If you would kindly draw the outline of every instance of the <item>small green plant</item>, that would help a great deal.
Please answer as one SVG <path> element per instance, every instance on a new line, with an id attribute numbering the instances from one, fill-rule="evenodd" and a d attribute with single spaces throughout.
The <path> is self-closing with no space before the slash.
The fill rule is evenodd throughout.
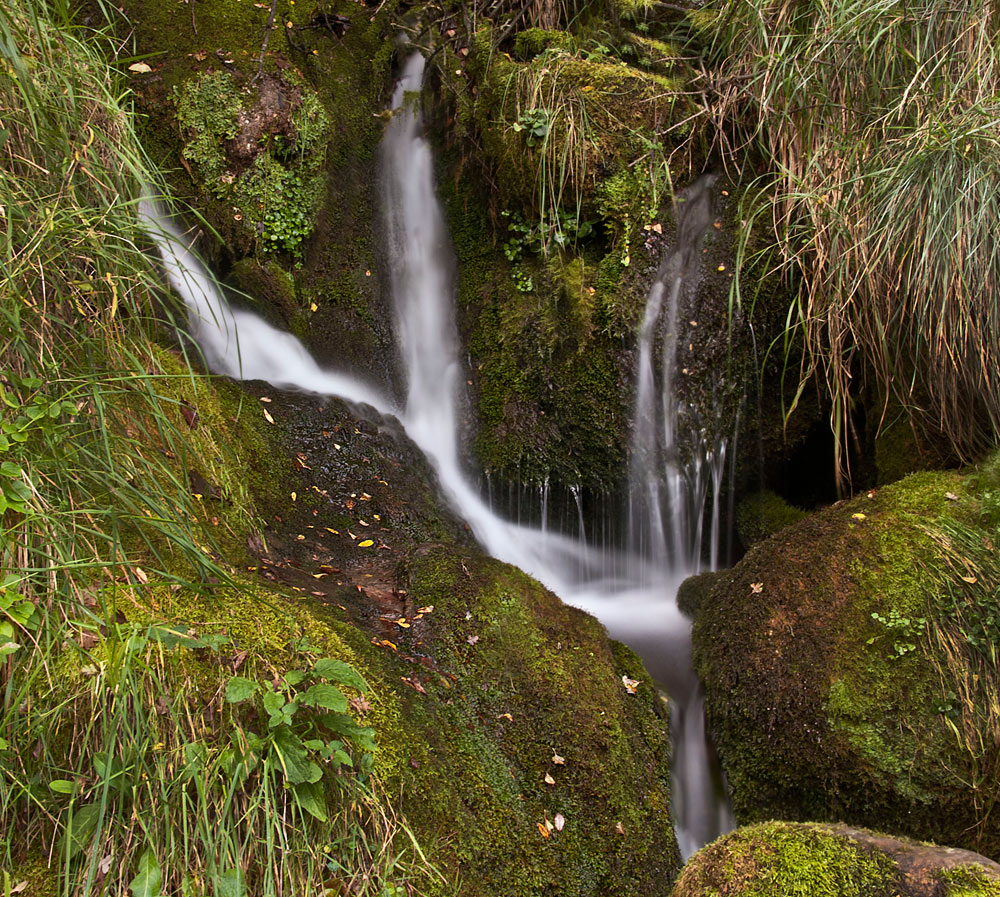
<path id="1" fill-rule="evenodd" d="M 534 148 L 539 141 L 544 141 L 548 136 L 551 128 L 552 120 L 551 112 L 542 108 L 533 108 L 527 110 L 520 115 L 517 121 L 512 124 L 513 131 L 524 132 L 526 145 Z"/>
<path id="2" fill-rule="evenodd" d="M 323 789 L 317 786 L 323 775 L 323 766 L 335 771 L 342 767 L 355 768 L 363 774 L 370 771 L 375 750 L 374 733 L 370 728 L 358 726 L 348 712 L 349 700 L 332 681 L 364 693 L 368 684 L 352 667 L 340 660 L 324 658 L 317 661 L 311 670 L 291 670 L 278 679 L 263 682 L 239 676 L 230 678 L 226 688 L 226 701 L 232 705 L 253 701 L 261 716 L 267 719 L 267 731 L 259 734 L 246 732 L 247 749 L 251 756 L 259 757 L 270 754 L 280 767 L 301 808 L 321 821 L 327 819 Z M 351 745 L 356 750 L 357 764 L 348 751 Z"/>
<path id="3" fill-rule="evenodd" d="M 916 641 L 920 636 L 926 625 L 926 618 L 912 618 L 901 615 L 897 609 L 891 608 L 886 616 L 875 612 L 871 612 L 871 618 L 887 629 L 892 636 L 892 648 L 891 659 L 897 660 L 916 650 Z M 877 641 L 874 635 L 866 643 L 870 645 Z"/>

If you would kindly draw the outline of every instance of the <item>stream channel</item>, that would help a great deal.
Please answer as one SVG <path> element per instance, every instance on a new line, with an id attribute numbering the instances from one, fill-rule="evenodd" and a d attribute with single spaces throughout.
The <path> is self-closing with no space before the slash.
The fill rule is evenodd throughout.
<path id="1" fill-rule="evenodd" d="M 273 327 L 248 311 L 231 309 L 211 274 L 190 250 L 166 214 L 148 202 L 143 209 L 172 285 L 187 304 L 190 330 L 212 371 L 238 379 L 267 381 L 275 386 L 340 397 L 399 417 L 408 434 L 434 464 L 444 493 L 490 554 L 529 572 L 566 601 L 597 616 L 613 636 L 634 648 L 671 698 L 673 805 L 677 837 L 684 858 L 734 825 L 706 735 L 702 693 L 691 663 L 690 622 L 676 609 L 675 596 L 681 581 L 702 569 L 702 532 L 707 528 L 712 542 L 707 553 L 713 567 L 717 553 L 719 508 L 706 508 L 707 496 L 717 496 L 726 460 L 726 440 L 703 446 L 696 463 L 684 469 L 675 446 L 677 410 L 672 388 L 675 319 L 679 294 L 697 281 L 701 239 L 712 219 L 711 176 L 703 177 L 679 197 L 677 235 L 650 293 L 640 335 L 640 357 L 629 480 L 629 550 L 591 545 L 579 537 L 552 531 L 543 516 L 540 528 L 512 523 L 493 513 L 460 454 L 458 402 L 462 378 L 455 315 L 454 257 L 434 183 L 433 159 L 418 106 L 425 60 L 415 52 L 406 60 L 391 103 L 394 111 L 382 145 L 383 210 L 395 316 L 395 332 L 408 386 L 403 408 L 355 378 L 321 368 L 298 339 Z"/>

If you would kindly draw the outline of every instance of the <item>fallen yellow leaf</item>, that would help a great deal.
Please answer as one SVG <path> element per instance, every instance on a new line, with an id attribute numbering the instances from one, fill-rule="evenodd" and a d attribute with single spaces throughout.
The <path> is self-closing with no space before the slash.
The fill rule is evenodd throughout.
<path id="1" fill-rule="evenodd" d="M 374 543 L 372 539 L 367 539 L 358 543 L 358 547 L 362 548 L 371 547 Z"/>

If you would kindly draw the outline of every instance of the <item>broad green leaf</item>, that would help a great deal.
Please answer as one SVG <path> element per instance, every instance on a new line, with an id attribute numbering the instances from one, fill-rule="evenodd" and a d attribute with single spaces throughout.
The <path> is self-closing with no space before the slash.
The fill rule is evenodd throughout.
<path id="1" fill-rule="evenodd" d="M 0 463 L 0 475 L 11 478 L 20 477 L 22 472 L 21 466 L 9 460 Z"/>
<path id="2" fill-rule="evenodd" d="M 151 849 L 147 849 L 140 859 L 138 873 L 129 885 L 132 897 L 159 897 L 161 892 L 162 876 L 159 864 Z"/>
<path id="3" fill-rule="evenodd" d="M 300 807 L 321 822 L 326 822 L 328 817 L 326 804 L 324 799 L 325 795 L 324 789 L 317 783 L 303 783 L 294 786 L 293 792 L 296 800 Z"/>
<path id="4" fill-rule="evenodd" d="M 377 746 L 374 737 L 374 731 L 368 727 L 360 727 L 348 714 L 328 713 L 322 716 L 321 722 L 331 732 L 342 736 L 364 750 L 375 753 Z"/>
<path id="5" fill-rule="evenodd" d="M 96 804 L 87 804 L 76 809 L 61 841 L 60 854 L 64 856 L 68 853 L 70 859 L 89 845 L 100 818 L 100 806 Z"/>
<path id="6" fill-rule="evenodd" d="M 317 782 L 322 776 L 322 771 L 319 766 L 308 759 L 307 752 L 300 738 L 286 727 L 281 727 L 274 734 L 273 747 L 280 761 L 283 771 L 288 782 L 294 785 L 309 782 Z"/>
<path id="7" fill-rule="evenodd" d="M 351 666 L 343 661 L 330 658 L 325 658 L 317 661 L 314 667 L 314 674 L 322 678 L 329 679 L 365 693 L 368 689 L 368 685 L 364 678 Z"/>
<path id="8" fill-rule="evenodd" d="M 52 791 L 63 794 L 72 794 L 75 790 L 76 786 L 74 782 L 70 780 L 60 779 L 49 781 L 49 787 Z"/>
<path id="9" fill-rule="evenodd" d="M 347 711 L 349 705 L 346 696 L 333 685 L 325 684 L 316 684 L 307 689 L 299 698 L 302 704 L 320 707 L 338 713 L 343 713 Z"/>
<path id="10" fill-rule="evenodd" d="M 243 677 L 236 676 L 231 678 L 227 683 L 226 692 L 226 701 L 230 703 L 240 703 L 249 699 L 257 692 L 260 687 L 258 683 Z"/>
<path id="11" fill-rule="evenodd" d="M 237 869 L 231 869 L 222 874 L 215 877 L 215 897 L 245 897 L 246 893 L 246 884 L 241 870 Z"/>
<path id="12" fill-rule="evenodd" d="M 300 684 L 307 676 L 306 672 L 301 670 L 292 670 L 285 674 L 283 678 L 286 684 L 293 687 Z"/>
<path id="13" fill-rule="evenodd" d="M 269 723 L 269 727 L 272 728 L 287 721 L 283 710 L 286 705 L 284 696 L 273 690 L 269 690 L 264 694 L 263 701 L 263 706 L 270 716 Z"/>

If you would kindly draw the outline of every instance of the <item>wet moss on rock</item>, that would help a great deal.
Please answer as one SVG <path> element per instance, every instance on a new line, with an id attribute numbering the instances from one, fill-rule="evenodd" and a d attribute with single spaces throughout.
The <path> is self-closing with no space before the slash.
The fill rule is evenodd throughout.
<path id="1" fill-rule="evenodd" d="M 736 525 L 737 533 L 745 546 L 750 546 L 767 538 L 783 528 L 806 517 L 806 512 L 791 505 L 771 490 L 764 490 L 748 496 L 741 500 L 736 511 Z"/>
<path id="2" fill-rule="evenodd" d="M 888 837 L 875 832 L 838 825 L 767 822 L 735 830 L 699 851 L 684 868 L 671 897 L 853 897 L 988 897 L 1000 889 L 1000 866 L 984 857 L 965 851 Z"/>
<path id="3" fill-rule="evenodd" d="M 793 897 L 898 897 L 898 869 L 889 857 L 817 826 L 775 822 L 769 822 L 739 829 L 699 851 L 686 865 L 672 893 L 672 897 Z"/>
<path id="4" fill-rule="evenodd" d="M 997 612 L 988 587 L 980 592 L 959 557 L 964 557 L 987 582 L 996 582 L 994 543 L 993 463 L 975 471 L 920 474 L 815 514 L 754 546 L 737 566 L 720 577 L 699 612 L 694 631 L 694 662 L 706 686 L 709 719 L 732 789 L 737 818 L 744 823 L 774 817 L 793 819 L 838 819 L 993 854 L 1000 846 L 1000 827 L 989 812 L 999 758 L 990 709 L 997 690 L 996 664 L 972 651 L 970 625 Z"/>

